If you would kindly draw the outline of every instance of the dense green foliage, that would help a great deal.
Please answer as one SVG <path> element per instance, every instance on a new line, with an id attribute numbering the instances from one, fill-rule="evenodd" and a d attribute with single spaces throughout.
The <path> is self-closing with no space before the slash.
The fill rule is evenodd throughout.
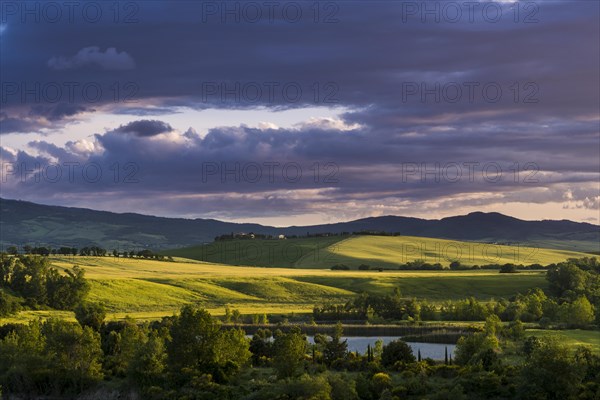
<path id="1" fill-rule="evenodd" d="M 84 276 L 84 271 L 76 266 L 62 274 L 56 268 L 51 267 L 47 257 L 33 256 L 10 256 L 0 253 L 0 288 L 6 288 L 11 290 L 16 294 L 24 298 L 26 305 L 32 307 L 48 306 L 56 309 L 65 310 L 71 309 L 81 302 L 89 291 L 90 287 Z"/>
<path id="2" fill-rule="evenodd" d="M 600 313 L 600 267 L 595 258 L 571 259 L 564 263 L 549 266 L 547 273 L 551 296 L 538 288 L 529 290 L 526 294 L 519 294 L 509 299 L 494 300 L 483 303 L 472 297 L 463 300 L 445 301 L 439 306 L 424 299 L 408 298 L 402 297 L 400 289 L 396 287 L 393 294 L 384 296 L 364 293 L 344 304 L 330 304 L 313 307 L 313 318 L 318 321 L 369 321 L 374 322 L 407 320 L 411 321 L 428 320 L 459 321 L 483 321 L 490 316 L 496 315 L 503 321 L 539 322 L 547 326 L 552 324 L 573 327 L 586 327 L 593 323 Z"/>
<path id="3" fill-rule="evenodd" d="M 424 359 L 402 340 L 370 346 L 365 354 L 350 352 L 340 322 L 329 335 L 317 334 L 311 346 L 299 326 L 278 326 L 272 331 L 260 328 L 250 341 L 243 330 L 223 325 L 205 310 L 187 305 L 176 315 L 150 323 L 139 324 L 132 320 L 106 322 L 104 306 L 82 301 L 86 281 L 78 268 L 61 275 L 44 258 L 31 256 L 2 258 L 2 290 L 0 294 L 0 305 L 12 303 L 19 295 L 30 306 L 54 306 L 63 301 L 74 309 L 77 323 L 56 320 L 34 321 L 26 325 L 8 325 L 0 329 L 0 384 L 4 394 L 17 394 L 22 397 L 55 396 L 71 398 L 82 392 L 109 389 L 123 393 L 133 390 L 145 399 L 283 399 L 363 400 L 398 399 L 593 399 L 600 397 L 600 356 L 584 347 L 572 348 L 550 336 L 527 336 L 522 320 L 544 325 L 593 327 L 598 308 L 598 265 L 594 259 L 573 260 L 550 267 L 547 276 L 549 290 L 534 289 L 511 298 L 483 303 L 473 298 L 436 304 L 403 296 L 397 287 L 389 295 L 362 294 L 343 305 L 316 307 L 315 314 L 334 320 L 361 319 L 378 322 L 389 320 L 417 321 L 426 319 L 486 321 L 481 330 L 459 338 L 454 356 L 441 361 Z M 230 308 L 223 320 L 233 323 L 241 322 L 241 312 Z M 266 322 L 266 316 L 257 315 L 255 323 Z"/>
<path id="4" fill-rule="evenodd" d="M 275 331 L 259 330 L 250 341 L 242 330 L 225 328 L 204 310 L 185 306 L 179 314 L 153 323 L 140 325 L 131 320 L 103 323 L 98 332 L 88 326 L 55 320 L 5 327 L 0 335 L 0 383 L 5 393 L 17 393 L 23 396 L 71 396 L 84 391 L 102 390 L 106 383 L 124 393 L 133 389 L 145 399 L 312 399 L 335 400 L 424 399 L 593 399 L 600 395 L 600 357 L 585 348 L 571 349 L 552 337 L 524 337 L 522 323 L 504 325 L 496 315 L 488 316 L 483 331 L 460 338 L 455 356 L 442 361 L 416 359 L 410 347 L 403 341 L 397 340 L 363 354 L 349 352 L 339 323 L 330 336 L 315 337 L 315 345 L 309 345 L 306 336 L 296 327 Z M 505 354 L 520 361 L 505 361 Z"/>

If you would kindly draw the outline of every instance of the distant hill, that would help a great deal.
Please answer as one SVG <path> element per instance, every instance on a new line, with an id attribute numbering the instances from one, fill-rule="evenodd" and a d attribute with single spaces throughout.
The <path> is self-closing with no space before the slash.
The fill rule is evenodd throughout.
<path id="1" fill-rule="evenodd" d="M 579 251 L 600 251 L 600 226 L 591 224 L 568 221 L 526 221 L 496 213 L 485 213 L 477 212 L 466 215 L 433 220 L 394 216 L 375 217 L 340 223 L 308 226 L 295 226 L 280 228 L 247 223 L 241 224 L 225 222 L 212 219 L 195 219 L 167 218 L 128 213 L 122 214 L 78 208 L 42 205 L 24 201 L 0 199 L 0 246 L 19 245 L 41 245 L 78 247 L 96 245 L 109 249 L 138 249 L 142 248 L 163 249 L 191 246 L 213 241 L 216 236 L 239 232 L 279 235 L 296 235 L 366 231 L 398 232 L 403 235 L 417 236 L 494 243 L 520 244 Z"/>
<path id="2" fill-rule="evenodd" d="M 464 266 L 511 263 L 528 265 L 533 264 L 546 265 L 565 261 L 569 258 L 579 258 L 591 256 L 585 253 L 563 250 L 511 245 L 494 245 L 474 242 L 412 236 L 341 235 L 337 236 L 302 238 L 282 240 L 253 239 L 219 241 L 208 244 L 168 250 L 161 253 L 165 255 L 221 264 L 268 267 L 328 269 L 335 265 L 344 265 L 355 271 L 362 264 L 368 265 L 370 269 L 395 269 L 408 262 L 419 260 L 432 264 L 439 263 L 447 268 L 452 261 L 458 261 Z"/>

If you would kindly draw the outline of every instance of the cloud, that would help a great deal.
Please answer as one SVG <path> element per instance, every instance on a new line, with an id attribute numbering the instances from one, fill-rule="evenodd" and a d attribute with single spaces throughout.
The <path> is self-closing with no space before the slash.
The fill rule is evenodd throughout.
<path id="1" fill-rule="evenodd" d="M 315 129 L 324 130 L 346 131 L 359 129 L 361 125 L 357 123 L 353 123 L 349 124 L 345 121 L 341 119 L 329 118 L 320 118 L 312 117 L 307 121 L 297 124 L 296 123 L 296 127 L 303 129 Z"/>
<path id="2" fill-rule="evenodd" d="M 17 133 L 26 133 L 37 130 L 41 127 L 41 124 L 35 119 L 24 117 L 26 118 L 18 118 L 3 116 L 5 117 L 0 117 L 0 134 Z"/>
<path id="3" fill-rule="evenodd" d="M 45 118 L 50 121 L 57 121 L 62 119 L 66 117 L 71 117 L 84 112 L 89 111 L 94 111 L 93 109 L 89 109 L 83 105 L 68 103 L 58 103 L 60 104 L 50 106 L 44 105 L 35 105 L 31 107 L 30 115 L 35 116 L 40 116 Z"/>
<path id="4" fill-rule="evenodd" d="M 0 134 L 19 133 L 41 133 L 48 130 L 57 130 L 62 128 L 69 123 L 76 122 L 76 115 L 88 112 L 94 112 L 95 110 L 83 105 L 72 103 L 59 103 L 55 105 L 37 104 L 31 106 L 28 112 L 24 109 L 20 109 L 10 115 L 4 112 L 0 113 Z"/>
<path id="5" fill-rule="evenodd" d="M 163 133 L 167 133 L 173 131 L 173 128 L 168 124 L 162 121 L 156 120 L 137 120 L 129 123 L 125 125 L 122 125 L 113 131 L 120 133 L 132 134 L 141 137 L 149 137 L 158 135 Z"/>
<path id="6" fill-rule="evenodd" d="M 219 16 L 198 24 L 202 4 L 190 2 L 185 8 L 170 2 L 147 2 L 143 20 L 134 26 L 106 21 L 80 25 L 75 36 L 70 24 L 13 24 L 4 46 L 18 48 L 2 59 L 3 81 L 46 84 L 60 77 L 77 83 L 74 105 L 63 109 L 46 104 L 29 114 L 20 89 L 3 100 L 0 132 L 32 132 L 59 126 L 61 122 L 77 120 L 91 107 L 116 113 L 118 122 L 90 142 L 63 146 L 71 155 L 107 165 L 135 162 L 144 178 L 137 186 L 143 197 L 135 197 L 130 188 L 109 186 L 119 202 L 135 204 L 157 186 L 166 191 L 149 210 L 168 207 L 176 214 L 178 203 L 186 213 L 215 212 L 225 207 L 250 215 L 317 208 L 358 215 L 381 209 L 383 213 L 404 213 L 414 210 L 450 210 L 457 204 L 482 208 L 495 202 L 554 203 L 582 211 L 597 210 L 599 94 L 599 2 L 539 1 L 538 23 L 514 22 L 514 4 L 505 3 L 500 23 L 483 22 L 480 7 L 475 21 L 422 23 L 419 15 L 404 21 L 401 2 L 383 2 L 376 8 L 365 2 L 340 2 L 335 17 L 340 23 L 314 23 L 312 9 L 305 9 L 303 20 L 291 24 L 279 14 L 276 23 L 222 23 Z M 279 176 L 273 183 L 223 183 L 219 180 L 202 183 L 202 162 L 226 163 L 301 162 L 305 178 L 291 186 Z M 245 126 L 227 126 L 219 120 L 206 132 L 213 115 L 207 110 L 204 126 L 187 129 L 191 124 L 185 113 L 187 109 L 204 110 L 213 108 L 254 110 Z M 419 172 L 403 182 L 403 167 L 408 165 L 429 168 L 467 162 L 478 162 L 477 179 L 470 183 L 465 166 L 458 183 L 428 175 L 424 182 Z M 303 114 L 314 116 L 288 129 L 268 122 L 262 111 L 309 108 Z M 57 195 L 58 191 L 86 193 L 92 203 L 107 186 L 101 183 L 91 186 L 49 186 L 39 193 Z M 337 164 L 339 183 L 323 185 L 324 170 L 315 184 L 311 165 Z M 135 82 L 137 103 L 115 103 L 113 88 L 117 79 L 125 97 L 124 83 Z M 92 105 L 81 94 L 81 87 L 90 81 L 103 87 L 103 97 Z M 496 163 L 504 170 L 500 182 L 487 182 L 481 174 L 487 163 Z M 485 99 L 484 85 L 500 85 L 503 95 L 496 103 Z M 458 102 L 448 101 L 454 92 L 442 88 L 454 82 L 464 91 Z M 335 118 L 323 118 L 311 110 L 321 107 L 341 111 Z M 319 189 L 327 197 L 295 198 L 285 190 L 310 194 Z M 102 47 L 85 48 L 74 56 L 48 58 L 52 55 L 68 55 L 92 42 Z M 100 51 L 113 42 L 135 55 L 115 50 Z M 144 119 L 119 126 L 123 114 Z M 298 101 L 291 100 L 294 90 L 284 91 L 285 86 L 302 90 Z M 476 82 L 473 101 L 468 94 L 467 82 Z M 402 90 L 415 85 L 420 91 L 411 96 Z M 99 68 L 120 70 L 117 74 L 98 73 Z M 208 83 L 215 94 L 202 91 Z M 97 120 L 104 128 L 109 118 Z M 95 133 L 82 131 L 80 139 Z M 67 69 L 69 74 L 57 74 L 58 69 Z M 532 96 L 537 102 L 524 102 Z"/>
<path id="7" fill-rule="evenodd" d="M 76 69 L 89 66 L 98 66 L 106 70 L 129 70 L 135 68 L 135 63 L 132 57 L 124 51 L 119 53 L 114 47 L 107 48 L 106 52 L 102 52 L 99 47 L 95 46 L 82 48 L 76 55 L 69 57 L 60 56 L 51 58 L 47 63 L 50 68 L 56 70 L 67 70 Z"/>

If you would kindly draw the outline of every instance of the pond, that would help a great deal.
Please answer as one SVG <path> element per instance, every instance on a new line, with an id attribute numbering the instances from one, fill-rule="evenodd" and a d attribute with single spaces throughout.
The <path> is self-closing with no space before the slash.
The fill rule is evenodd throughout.
<path id="1" fill-rule="evenodd" d="M 443 360 L 445 357 L 445 350 L 447 347 L 448 355 L 454 358 L 455 344 L 426 343 L 418 342 L 407 342 L 412 349 L 415 356 L 416 357 L 419 350 L 423 359 L 428 358 L 436 360 Z M 351 352 L 357 352 L 361 354 L 365 354 L 367 350 L 368 345 L 374 346 L 376 341 L 380 339 L 382 340 L 384 345 L 389 343 L 394 340 L 399 339 L 401 337 L 391 336 L 370 337 L 352 336 L 343 336 L 342 339 L 347 340 L 348 346 L 348 350 Z M 307 336 L 308 342 L 312 345 L 314 342 L 314 336 Z M 251 335 L 247 335 L 248 339 L 252 337 Z"/>
<path id="2" fill-rule="evenodd" d="M 448 355 L 452 355 L 454 359 L 454 352 L 456 345 L 452 344 L 426 343 L 416 342 L 407 342 L 412 349 L 415 357 L 420 349 L 422 358 L 431 358 L 435 360 L 443 360 L 445 356 L 445 348 L 448 348 Z M 352 352 L 357 352 L 361 354 L 366 353 L 369 344 L 373 347 L 378 339 L 382 340 L 384 345 L 394 340 L 399 339 L 399 337 L 381 336 L 383 337 L 367 337 L 349 336 L 347 337 L 342 337 L 348 342 L 348 350 Z M 313 337 L 309 335 L 308 340 L 310 344 L 314 343 Z"/>

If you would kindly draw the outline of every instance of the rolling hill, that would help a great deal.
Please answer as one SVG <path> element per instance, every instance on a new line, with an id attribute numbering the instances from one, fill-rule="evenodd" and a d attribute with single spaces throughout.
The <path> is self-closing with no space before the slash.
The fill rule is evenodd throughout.
<path id="1" fill-rule="evenodd" d="M 250 232 L 275 235 L 296 235 L 366 231 L 399 232 L 403 235 L 492 243 L 509 243 L 578 251 L 600 251 L 600 226 L 569 221 L 525 221 L 500 214 L 475 212 L 467 215 L 432 220 L 394 216 L 375 217 L 340 223 L 308 226 L 295 226 L 280 228 L 247 223 L 241 224 L 208 219 L 165 218 L 131 213 L 122 214 L 78 208 L 42 205 L 24 201 L 0 199 L 0 247 L 19 244 L 80 247 L 95 245 L 110 249 L 126 250 L 148 248 L 160 250 L 191 246 L 211 242 L 216 236 L 236 232 Z"/>
<path id="2" fill-rule="evenodd" d="M 484 301 L 502 297 L 507 298 L 535 287 L 545 288 L 547 285 L 544 272 L 534 271 L 517 274 L 499 274 L 496 270 L 434 271 L 335 271 L 319 269 L 261 268 L 234 266 L 176 258 L 174 262 L 107 257 L 59 256 L 50 256 L 51 263 L 60 269 L 67 268 L 77 265 L 84 269 L 91 284 L 90 301 L 103 303 L 110 314 L 110 318 L 121 318 L 127 315 L 135 318 L 152 319 L 171 314 L 183 305 L 190 303 L 198 304 L 216 314 L 222 314 L 226 304 L 239 309 L 245 314 L 270 313 L 311 312 L 315 304 L 344 302 L 362 292 L 385 294 L 392 293 L 395 287 L 399 287 L 406 297 L 426 298 L 435 302 L 472 296 Z"/>
<path id="3" fill-rule="evenodd" d="M 490 264 L 540 264 L 545 265 L 564 261 L 568 258 L 579 258 L 589 256 L 589 254 L 564 250 L 514 245 L 502 245 L 410 236 L 349 235 L 345 236 L 315 237 L 281 240 L 253 239 L 220 241 L 208 244 L 164 251 L 163 254 L 206 262 L 251 266 L 320 269 L 328 269 L 337 264 L 343 264 L 355 270 L 363 263 L 373 268 L 397 269 L 400 265 L 411 261 L 422 260 L 431 264 L 439 263 L 446 267 L 453 261 L 459 261 L 466 266 Z"/>

